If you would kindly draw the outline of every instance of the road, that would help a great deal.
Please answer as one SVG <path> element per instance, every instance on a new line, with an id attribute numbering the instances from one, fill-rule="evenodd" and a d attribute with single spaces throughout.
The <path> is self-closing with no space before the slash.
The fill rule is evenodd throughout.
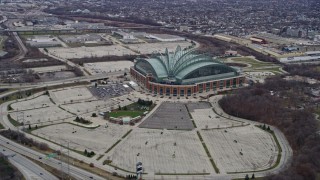
<path id="1" fill-rule="evenodd" d="M 20 51 L 19 54 L 14 57 L 13 57 L 8 60 L 15 60 L 13 61 L 20 60 L 25 57 L 25 56 L 28 51 L 28 50 L 24 44 L 23 43 L 17 32 L 11 32 L 8 34 L 11 34 L 14 39 L 18 42 L 18 46 Z M 2 16 L 5 18 L 1 21 L 0 20 L 0 24 L 3 24 L 8 27 L 12 27 L 12 22 L 13 22 L 12 20 L 8 20 L 6 16 Z"/>
<path id="2" fill-rule="evenodd" d="M 28 51 L 28 50 L 24 44 L 23 43 L 17 32 L 12 32 L 13 37 L 15 38 L 18 43 L 19 49 L 20 49 L 20 53 L 16 56 L 10 59 L 13 60 L 17 61 L 23 59 Z"/>
<path id="3" fill-rule="evenodd" d="M 7 21 L 7 17 L 5 16 L 2 17 L 4 18 L 0 21 L 0 25 L 1 24 Z"/>
<path id="4" fill-rule="evenodd" d="M 124 72 L 128 73 L 127 71 L 115 71 L 117 72 L 113 72 L 102 74 L 98 74 L 94 75 L 77 77 L 59 80 L 53 81 L 44 82 L 30 83 L 14 83 L 10 84 L 6 83 L 0 83 L 1 88 L 18 88 L 20 89 L 25 88 L 40 87 L 57 85 L 62 84 L 77 82 L 85 82 L 103 79 L 108 78 L 115 76 L 123 75 L 124 73 Z"/>
<path id="5" fill-rule="evenodd" d="M 90 179 L 103 180 L 104 178 L 81 169 L 71 165 L 68 166 L 67 164 L 56 159 L 47 159 L 45 155 L 36 151 L 33 150 L 25 147 L 10 140 L 2 136 L 0 136 L 0 145 L 15 152 L 15 153 L 20 154 L 43 163 L 43 165 L 47 165 L 62 171 L 68 174 L 68 169 L 69 171 L 71 176 L 77 179 L 85 180 Z M 39 171 L 34 171 L 37 172 Z"/>
<path id="6" fill-rule="evenodd" d="M 17 154 L 13 151 L 7 148 L 5 148 L 1 143 L 0 149 L 1 153 L 5 155 L 8 159 L 11 164 L 18 168 L 18 169 L 23 175 L 27 180 L 41 179 L 46 180 L 57 180 L 59 179 L 35 163 L 23 156 L 19 154 Z"/>
<path id="7" fill-rule="evenodd" d="M 85 76 L 89 76 L 90 74 L 87 73 L 84 69 L 85 68 L 81 66 L 68 60 L 69 59 L 66 59 L 59 57 L 53 55 L 47 52 L 42 48 L 39 48 L 39 51 L 44 54 L 55 59 L 60 61 L 72 67 L 77 68 L 81 70 Z"/>

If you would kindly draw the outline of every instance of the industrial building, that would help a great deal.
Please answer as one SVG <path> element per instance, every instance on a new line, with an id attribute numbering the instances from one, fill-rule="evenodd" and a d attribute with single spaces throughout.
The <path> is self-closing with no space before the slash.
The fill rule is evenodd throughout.
<path id="1" fill-rule="evenodd" d="M 190 96 L 193 94 L 205 92 L 215 92 L 229 90 L 233 88 L 237 88 L 243 85 L 245 78 L 239 71 L 222 63 L 218 60 L 203 54 L 197 54 L 192 50 L 182 50 L 179 45 L 174 53 L 169 53 L 167 48 L 165 54 L 154 56 L 148 59 L 140 58 L 136 59 L 134 65 L 130 70 L 131 75 L 137 82 L 140 86 L 148 90 L 150 93 L 169 96 Z"/>
<path id="2" fill-rule="evenodd" d="M 133 35 L 129 33 L 121 31 L 112 31 L 112 35 L 115 35 L 121 37 L 123 39 L 135 39 L 137 38 Z"/>
<path id="3" fill-rule="evenodd" d="M 267 41 L 265 39 L 256 37 L 251 37 L 250 39 L 252 43 L 259 44 L 267 44 Z"/>
<path id="4" fill-rule="evenodd" d="M 292 57 L 280 58 L 279 61 L 283 63 L 298 63 L 309 62 L 320 61 L 320 51 L 309 51 L 304 53 L 306 54 L 303 56 L 296 56 Z"/>
<path id="5" fill-rule="evenodd" d="M 61 43 L 54 38 L 56 37 L 46 36 L 48 35 L 45 35 L 41 36 L 35 36 L 32 38 L 27 38 L 29 39 L 25 42 L 32 47 L 42 48 L 51 47 L 57 47 L 61 46 Z"/>
<path id="6" fill-rule="evenodd" d="M 89 41 L 94 42 L 100 42 L 105 40 L 99 35 L 95 34 L 85 34 L 83 35 L 61 35 L 60 38 L 66 43 L 84 43 Z"/>
<path id="7" fill-rule="evenodd" d="M 121 31 L 112 31 L 112 35 L 121 37 L 120 41 L 126 44 L 134 43 L 138 43 L 140 42 L 138 38 L 137 38 L 131 33 L 129 33 Z"/>

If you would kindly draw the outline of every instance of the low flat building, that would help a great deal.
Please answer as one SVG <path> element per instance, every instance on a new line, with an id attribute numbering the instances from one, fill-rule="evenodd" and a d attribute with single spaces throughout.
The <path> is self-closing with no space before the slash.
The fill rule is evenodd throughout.
<path id="1" fill-rule="evenodd" d="M 292 57 L 280 58 L 279 61 L 283 63 L 300 63 L 309 62 L 320 61 L 320 56 L 295 56 L 297 57 Z"/>
<path id="2" fill-rule="evenodd" d="M 283 50 L 281 51 L 288 52 L 298 52 L 299 51 L 299 47 L 285 47 L 281 49 Z"/>
<path id="3" fill-rule="evenodd" d="M 54 38 L 46 35 L 42 35 L 44 36 L 36 36 L 33 38 L 27 40 L 29 41 L 26 41 L 26 43 L 33 47 L 41 48 L 50 47 L 57 47 L 61 46 L 61 43 Z"/>
<path id="4" fill-rule="evenodd" d="M 120 31 L 112 31 L 112 34 L 115 35 L 119 36 L 123 39 L 136 39 L 136 37 L 132 34 L 126 32 Z"/>
<path id="5" fill-rule="evenodd" d="M 320 51 L 309 51 L 305 52 L 306 55 L 309 56 L 320 56 Z"/>
<path id="6" fill-rule="evenodd" d="M 236 51 L 229 50 L 225 52 L 225 56 L 237 56 L 238 54 L 238 52 Z"/>
<path id="7" fill-rule="evenodd" d="M 0 57 L 4 57 L 7 53 L 8 52 L 0 50 Z"/>
<path id="8" fill-rule="evenodd" d="M 26 42 L 26 43 L 33 47 L 41 48 L 52 47 L 60 47 L 61 45 L 61 43 L 57 41 L 43 42 L 27 41 Z"/>
<path id="9" fill-rule="evenodd" d="M 94 42 L 99 42 L 104 40 L 101 37 L 101 36 L 94 34 L 85 34 L 83 35 L 61 35 L 60 38 L 66 43 L 77 43 Z"/>

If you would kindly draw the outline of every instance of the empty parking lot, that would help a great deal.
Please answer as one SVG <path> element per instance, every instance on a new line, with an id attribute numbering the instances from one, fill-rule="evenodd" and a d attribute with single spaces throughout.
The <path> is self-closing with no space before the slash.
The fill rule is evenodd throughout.
<path id="1" fill-rule="evenodd" d="M 163 102 L 157 109 L 157 110 L 141 123 L 139 127 L 145 128 L 166 129 L 190 130 L 194 128 L 186 107 L 184 103 L 167 102 Z"/>

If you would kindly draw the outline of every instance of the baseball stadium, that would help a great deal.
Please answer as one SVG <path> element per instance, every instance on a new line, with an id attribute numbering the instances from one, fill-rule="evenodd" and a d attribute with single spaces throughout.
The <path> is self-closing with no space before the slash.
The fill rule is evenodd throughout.
<path id="1" fill-rule="evenodd" d="M 240 71 L 221 62 L 219 59 L 213 58 L 205 54 L 199 54 L 191 49 L 183 51 L 179 45 L 174 52 L 170 52 L 166 49 L 165 54 L 154 55 L 150 58 L 136 58 L 134 65 L 130 69 L 130 74 L 140 86 L 146 89 L 151 93 L 160 95 L 173 96 L 190 96 L 194 94 L 206 92 L 219 92 L 241 87 L 244 81 L 244 75 L 241 74 Z"/>

